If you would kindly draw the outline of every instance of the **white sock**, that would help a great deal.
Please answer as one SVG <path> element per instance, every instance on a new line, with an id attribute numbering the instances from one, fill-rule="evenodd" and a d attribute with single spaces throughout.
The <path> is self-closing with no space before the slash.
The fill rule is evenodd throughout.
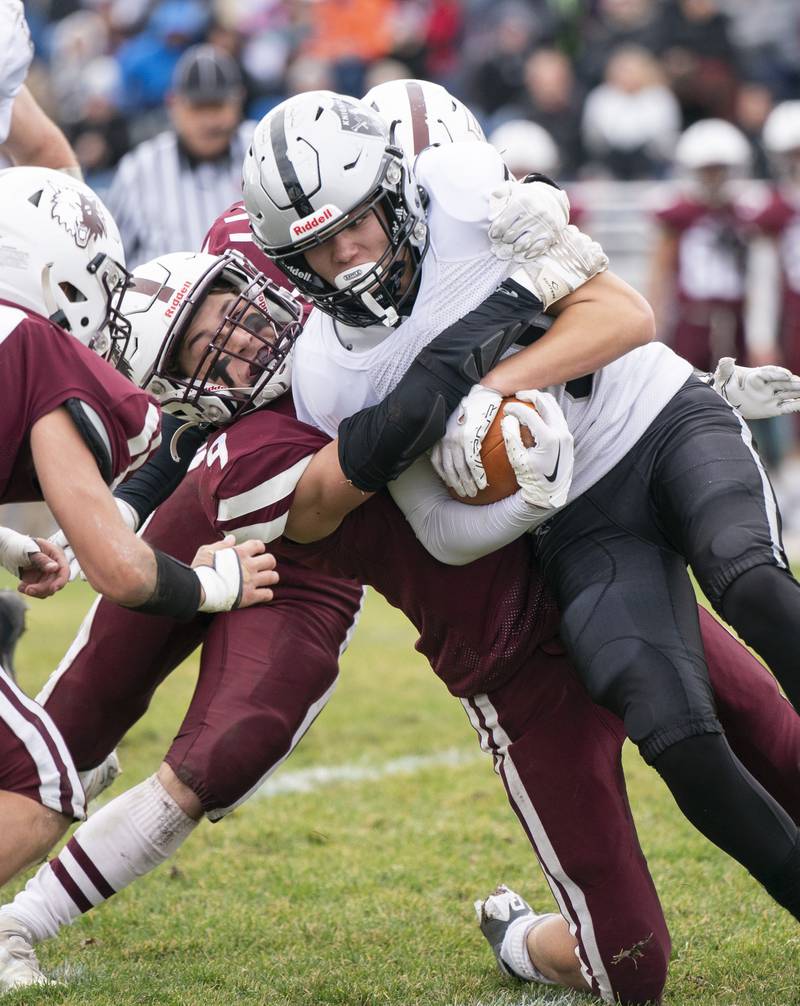
<path id="1" fill-rule="evenodd" d="M 516 974 L 528 980 L 550 985 L 558 983 L 545 977 L 536 967 L 530 957 L 527 947 L 527 937 L 529 932 L 541 924 L 544 920 L 558 916 L 554 912 L 536 916 L 532 921 L 530 917 L 522 917 L 511 922 L 504 936 L 501 948 L 501 957 L 513 970 Z"/>
<path id="2" fill-rule="evenodd" d="M 107 804 L 80 826 L 60 854 L 42 867 L 10 904 L 2 906 L 0 913 L 8 913 L 31 929 L 35 942 L 54 936 L 62 925 L 72 923 L 78 916 L 104 901 L 139 877 L 149 872 L 174 853 L 198 823 L 185 814 L 154 775 Z"/>

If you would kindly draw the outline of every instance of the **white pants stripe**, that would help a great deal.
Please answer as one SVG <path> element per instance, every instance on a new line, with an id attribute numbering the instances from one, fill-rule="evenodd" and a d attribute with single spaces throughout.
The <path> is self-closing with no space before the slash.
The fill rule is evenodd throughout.
<path id="1" fill-rule="evenodd" d="M 536 851 L 541 867 L 562 914 L 569 924 L 570 932 L 579 940 L 581 971 L 588 985 L 597 987 L 604 1001 L 613 1002 L 614 996 L 596 939 L 593 922 L 582 890 L 564 870 L 546 832 L 535 806 L 533 798 L 527 791 L 508 751 L 510 744 L 508 736 L 500 723 L 497 711 L 487 696 L 484 694 L 461 700 L 472 725 L 479 736 L 483 750 L 494 755 L 495 769 L 502 777 L 510 800 L 523 821 Z"/>
<path id="2" fill-rule="evenodd" d="M 83 819 L 85 815 L 83 790 L 71 756 L 59 731 L 46 711 L 26 695 L 0 669 L 0 720 L 22 746 L 35 765 L 39 779 L 39 799 L 44 806 L 76 819 Z"/>

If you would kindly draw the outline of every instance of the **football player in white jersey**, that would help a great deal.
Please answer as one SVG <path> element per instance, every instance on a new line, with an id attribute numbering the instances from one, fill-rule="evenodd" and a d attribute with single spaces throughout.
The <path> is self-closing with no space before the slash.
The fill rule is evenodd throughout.
<path id="1" fill-rule="evenodd" d="M 685 814 L 708 838 L 743 863 L 777 901 L 800 919 L 800 846 L 796 825 L 734 757 L 718 723 L 700 641 L 687 559 L 714 606 L 766 660 L 797 707 L 800 702 L 800 677 L 794 656 L 800 645 L 800 587 L 787 570 L 774 498 L 742 418 L 693 375 L 691 366 L 660 343 L 639 346 L 613 362 L 594 345 L 590 308 L 581 335 L 569 337 L 555 328 L 481 377 L 451 419 L 433 458 L 439 472 L 462 494 L 474 492 L 486 478 L 475 459 L 486 419 L 518 387 L 547 387 L 557 398 L 576 441 L 576 466 L 567 507 L 538 530 L 538 552 L 562 608 L 563 634 L 586 686 L 596 700 L 620 716 L 645 758 L 664 778 Z M 477 304 L 504 276 L 486 234 L 492 185 L 501 183 L 482 145 L 429 148 L 418 156 L 412 173 L 387 143 L 388 134 L 356 100 L 319 93 L 291 99 L 271 112 L 258 127 L 245 166 L 245 200 L 256 240 L 316 304 L 299 347 L 294 383 L 298 415 L 330 433 L 357 429 L 347 415 L 380 400 L 446 323 Z M 435 506 L 413 506 L 427 477 L 423 463 L 395 483 L 394 493 L 425 541 L 439 540 L 438 557 L 465 561 L 508 540 L 494 523 L 465 546 L 457 519 L 438 520 Z M 549 257 L 562 265 L 570 251 L 559 237 L 533 265 L 528 280 L 546 308 Z M 506 233 L 512 256 L 525 257 L 527 237 L 522 198 L 513 202 L 517 225 Z M 372 486 L 339 448 L 344 470 L 361 489 Z M 527 454 L 522 451 L 517 476 L 525 493 Z M 455 528 L 454 553 L 440 545 Z M 367 408 L 357 420 L 370 423 L 376 414 Z"/>

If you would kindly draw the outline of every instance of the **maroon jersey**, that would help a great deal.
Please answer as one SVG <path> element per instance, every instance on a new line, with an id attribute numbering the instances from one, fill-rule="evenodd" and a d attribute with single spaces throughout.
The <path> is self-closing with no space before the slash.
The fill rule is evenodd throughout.
<path id="1" fill-rule="evenodd" d="M 238 250 L 247 258 L 256 270 L 263 273 L 280 287 L 292 291 L 294 286 L 288 278 L 261 250 L 255 243 L 243 202 L 239 201 L 227 209 L 214 221 L 205 238 L 202 250 L 212 255 L 220 255 L 229 250 Z M 304 310 L 303 321 L 307 316 L 313 306 L 307 300 L 300 298 Z"/>
<path id="2" fill-rule="evenodd" d="M 540 644 L 556 634 L 558 616 L 525 541 L 518 541 L 465 567 L 443 565 L 427 553 L 388 494 L 379 494 L 348 516 L 337 531 L 322 542 L 302 546 L 280 539 L 293 501 L 295 487 L 314 453 L 330 442 L 325 434 L 294 419 L 290 397 L 286 396 L 273 406 L 243 418 L 210 443 L 205 456 L 191 474 L 208 519 L 219 532 L 236 533 L 240 539 L 254 537 L 267 541 L 278 559 L 282 596 L 287 587 L 283 564 L 289 560 L 315 570 L 307 573 L 303 596 L 316 588 L 321 570 L 331 577 L 344 576 L 372 586 L 406 614 L 421 635 L 415 647 L 425 656 L 453 694 L 463 696 L 496 689 L 531 658 Z"/>
<path id="3" fill-rule="evenodd" d="M 31 456 L 29 436 L 33 423 L 70 399 L 78 399 L 93 411 L 92 420 L 110 451 L 112 479 L 116 482 L 144 462 L 160 441 L 160 412 L 154 401 L 72 336 L 40 315 L 5 301 L 0 301 L 0 399 L 3 403 L 0 419 L 0 499 L 4 502 L 24 502 L 42 499 Z"/>
<path id="4" fill-rule="evenodd" d="M 675 327 L 670 340 L 676 351 L 702 370 L 713 369 L 713 362 L 722 356 L 735 356 L 741 363 L 745 354 L 744 318 L 747 224 L 744 210 L 737 202 L 731 201 L 721 206 L 711 206 L 699 201 L 680 196 L 656 212 L 656 217 L 665 228 L 677 236 L 678 250 L 676 284 Z"/>
<path id="5" fill-rule="evenodd" d="M 763 204 L 751 216 L 752 224 L 760 231 L 773 237 L 777 243 L 782 275 L 782 298 L 779 339 L 785 365 L 796 373 L 800 367 L 800 206 L 790 196 L 779 189 L 773 189 Z"/>

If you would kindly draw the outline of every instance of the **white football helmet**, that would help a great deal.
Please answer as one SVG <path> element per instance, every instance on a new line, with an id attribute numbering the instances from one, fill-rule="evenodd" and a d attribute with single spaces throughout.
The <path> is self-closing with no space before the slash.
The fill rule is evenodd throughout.
<path id="1" fill-rule="evenodd" d="M 795 184 L 800 184 L 800 100 L 793 100 L 780 103 L 771 111 L 765 122 L 762 136 L 765 149 L 773 165 L 777 176 Z"/>
<path id="2" fill-rule="evenodd" d="M 165 410 L 189 422 L 204 422 L 221 425 L 283 394 L 289 388 L 293 348 L 301 329 L 302 308 L 293 296 L 256 271 L 242 255 L 232 250 L 220 256 L 199 253 L 170 253 L 136 267 L 121 305 L 127 324 L 127 337 L 116 339 L 111 362 L 132 381 L 152 394 Z M 230 292 L 230 297 L 193 374 L 183 374 L 177 368 L 177 355 L 197 310 L 209 293 Z M 248 360 L 253 380 L 247 387 L 232 387 L 219 381 L 225 373 L 225 360 L 231 357 Z M 247 333 L 247 352 L 236 351 L 229 344 L 236 330 Z"/>
<path id="3" fill-rule="evenodd" d="M 730 123 L 721 119 L 705 119 L 694 123 L 682 133 L 675 147 L 674 158 L 675 165 L 688 180 L 690 185 L 702 198 L 714 202 L 730 197 L 730 183 L 746 176 L 751 166 L 752 154 L 750 143 L 742 132 Z"/>
<path id="4" fill-rule="evenodd" d="M 489 141 L 499 152 L 508 168 L 516 178 L 523 178 L 528 174 L 534 172 L 543 174 L 552 178 L 558 175 L 560 168 L 560 158 L 558 149 L 550 133 L 538 124 L 527 120 L 518 119 L 506 122 L 493 131 L 489 137 Z"/>
<path id="5" fill-rule="evenodd" d="M 742 171 L 746 171 L 751 162 L 752 154 L 749 142 L 742 132 L 726 120 L 712 118 L 698 121 L 687 128 L 681 135 L 676 145 L 674 156 L 676 164 L 687 170 L 694 170 L 705 167 L 721 166 Z"/>
<path id="6" fill-rule="evenodd" d="M 390 142 L 400 147 L 410 161 L 428 146 L 470 141 L 485 141 L 484 133 L 473 113 L 460 101 L 439 84 L 423 80 L 403 79 L 383 83 L 370 89 L 361 100 L 379 113 L 388 124 Z"/>
<path id="7" fill-rule="evenodd" d="M 114 320 L 118 331 L 125 327 L 118 315 L 119 304 L 128 279 L 123 248 L 117 226 L 107 208 L 87 185 L 59 171 L 37 167 L 13 167 L 0 172 L 0 249 L 3 265 L 0 275 L 0 296 L 40 313 L 70 332 L 83 343 L 106 357 L 110 350 L 108 323 Z"/>
<path id="8" fill-rule="evenodd" d="M 266 253 L 321 310 L 348 325 L 364 327 L 380 322 L 393 327 L 412 304 L 428 236 L 422 198 L 402 151 L 390 143 L 387 125 L 375 111 L 359 100 L 324 90 L 296 95 L 271 110 L 257 126 L 244 163 L 243 180 L 244 201 L 256 241 Z M 373 212 L 387 236 L 387 248 L 379 260 L 343 271 L 332 286 L 309 268 L 303 252 L 323 242 L 369 212 Z M 412 281 L 402 288 L 402 283 L 409 259 L 413 269 Z"/>

